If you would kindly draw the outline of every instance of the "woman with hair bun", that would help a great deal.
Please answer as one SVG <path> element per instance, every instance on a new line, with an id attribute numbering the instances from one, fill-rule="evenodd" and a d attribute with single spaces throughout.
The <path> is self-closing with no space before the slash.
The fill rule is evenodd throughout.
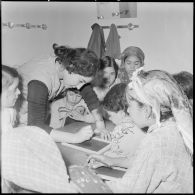
<path id="1" fill-rule="evenodd" d="M 46 122 L 48 116 L 49 102 L 53 101 L 58 95 L 62 93 L 68 88 L 75 88 L 80 89 L 86 84 L 91 82 L 95 84 L 94 80 L 101 81 L 101 75 L 96 73 L 100 72 L 99 71 L 99 59 L 93 51 L 83 48 L 71 48 L 64 46 L 59 46 L 55 43 L 53 46 L 55 56 L 45 56 L 38 58 L 32 60 L 18 67 L 18 71 L 21 76 L 23 80 L 22 85 L 22 92 L 24 99 L 21 108 L 19 112 L 19 119 L 21 124 L 40 127 L 48 132 L 53 137 L 55 141 L 66 142 L 79 143 L 91 138 L 93 131 L 90 126 L 84 127 L 75 135 L 71 133 L 65 133 L 51 128 Z M 97 74 L 99 78 L 97 80 Z"/>

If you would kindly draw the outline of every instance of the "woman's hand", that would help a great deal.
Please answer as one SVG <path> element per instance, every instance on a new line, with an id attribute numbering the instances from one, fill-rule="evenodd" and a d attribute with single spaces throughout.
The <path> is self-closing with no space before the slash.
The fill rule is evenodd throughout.
<path id="1" fill-rule="evenodd" d="M 111 136 L 110 132 L 106 129 L 95 129 L 94 132 L 96 135 L 100 135 L 101 138 L 108 141 L 111 141 Z"/>
<path id="2" fill-rule="evenodd" d="M 78 132 L 74 135 L 76 136 L 75 140 L 76 138 L 76 143 L 80 143 L 90 139 L 90 137 L 91 139 L 93 135 L 93 131 L 91 126 L 89 124 L 88 126 L 82 127 L 79 132 Z"/>
<path id="3" fill-rule="evenodd" d="M 103 166 L 111 167 L 113 163 L 112 162 L 112 158 L 110 157 L 108 157 L 104 155 L 93 154 L 89 156 L 87 160 L 88 164 L 88 166 L 95 169 L 96 168 Z"/>

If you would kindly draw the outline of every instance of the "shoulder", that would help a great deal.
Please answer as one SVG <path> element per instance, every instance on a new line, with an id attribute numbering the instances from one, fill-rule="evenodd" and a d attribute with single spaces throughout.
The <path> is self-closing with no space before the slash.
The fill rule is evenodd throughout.
<path id="1" fill-rule="evenodd" d="M 65 104 L 66 100 L 65 98 L 61 98 L 61 99 L 56 100 L 51 103 L 51 108 L 53 108 L 57 106 L 63 106 Z"/>

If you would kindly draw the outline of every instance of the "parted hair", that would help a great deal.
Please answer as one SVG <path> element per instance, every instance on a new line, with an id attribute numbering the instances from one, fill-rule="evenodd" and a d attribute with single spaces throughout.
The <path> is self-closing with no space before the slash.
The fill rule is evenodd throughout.
<path id="1" fill-rule="evenodd" d="M 114 58 L 109 56 L 105 56 L 101 58 L 100 69 L 101 70 L 103 70 L 108 67 L 113 67 L 115 71 L 115 79 L 117 76 L 119 67 L 118 66 Z"/>
<path id="2" fill-rule="evenodd" d="M 113 112 L 117 112 L 121 110 L 127 111 L 128 105 L 126 98 L 125 92 L 127 85 L 126 83 L 119 83 L 115 85 L 114 85 L 108 92 L 105 97 L 102 103 L 102 106 L 104 110 L 112 111 Z"/>
<path id="3" fill-rule="evenodd" d="M 133 46 L 129 46 L 131 47 L 128 47 L 122 52 L 121 57 L 121 66 L 124 66 L 125 60 L 130 56 L 137 56 L 141 63 L 141 66 L 145 65 L 144 64 L 145 55 L 143 51 L 138 47 Z"/>

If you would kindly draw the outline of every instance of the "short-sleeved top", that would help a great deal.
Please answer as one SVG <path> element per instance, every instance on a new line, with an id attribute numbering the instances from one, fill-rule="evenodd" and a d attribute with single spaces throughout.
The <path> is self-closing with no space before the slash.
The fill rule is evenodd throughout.
<path id="1" fill-rule="evenodd" d="M 17 69 L 23 80 L 23 89 L 22 91 L 25 98 L 26 100 L 27 96 L 27 87 L 29 82 L 33 80 L 37 80 L 42 82 L 47 86 L 49 94 L 49 98 L 48 99 L 50 100 L 55 97 L 64 89 L 65 89 L 63 85 L 62 80 L 60 80 L 59 75 L 60 74 L 58 68 L 57 70 L 57 65 L 55 62 L 56 57 L 52 56 L 41 56 L 41 57 L 34 59 L 18 67 L 18 69 Z"/>
<path id="2" fill-rule="evenodd" d="M 22 123 L 27 124 L 28 103 L 27 104 L 28 89 L 28 85 L 30 81 L 35 80 L 40 81 L 45 84 L 48 90 L 48 100 L 51 100 L 57 96 L 61 92 L 65 90 L 65 88 L 63 84 L 61 79 L 59 77 L 59 70 L 57 69 L 57 65 L 55 62 L 55 57 L 51 56 L 42 56 L 40 57 L 32 60 L 18 67 L 18 71 L 22 78 L 22 93 L 25 99 L 22 104 L 20 112 L 20 118 L 23 120 Z"/>

